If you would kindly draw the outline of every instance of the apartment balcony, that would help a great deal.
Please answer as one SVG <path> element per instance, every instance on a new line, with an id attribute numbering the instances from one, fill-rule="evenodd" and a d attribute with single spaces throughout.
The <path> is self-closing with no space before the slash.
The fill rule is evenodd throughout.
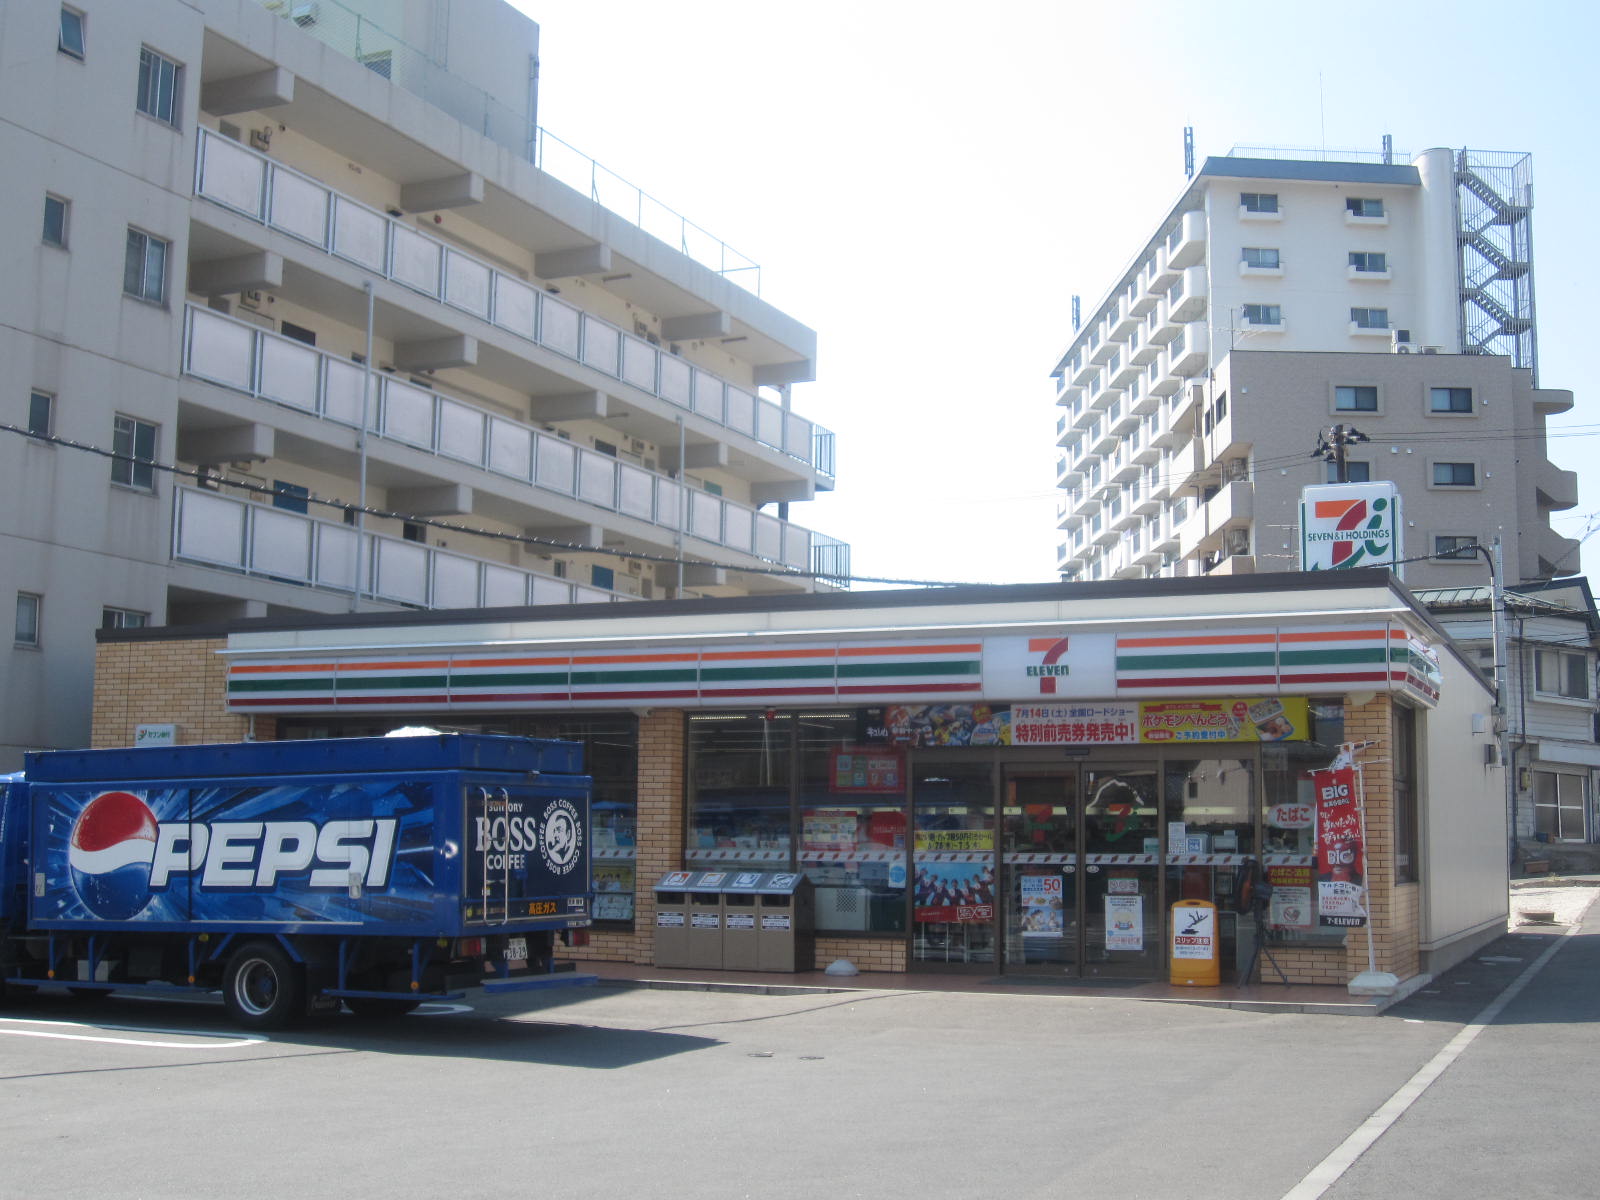
<path id="1" fill-rule="evenodd" d="M 1151 514 L 1160 510 L 1162 506 L 1163 494 L 1157 488 L 1153 472 L 1147 471 L 1136 488 L 1131 502 L 1135 511 L 1147 517 Z"/>
<path id="2" fill-rule="evenodd" d="M 1110 386 L 1125 390 L 1142 377 L 1144 368 L 1124 355 L 1116 368 L 1108 372 Z"/>
<path id="3" fill-rule="evenodd" d="M 1178 224 L 1167 239 L 1168 260 L 1171 267 L 1178 268 L 1190 268 L 1204 259 L 1206 246 L 1206 230 L 1205 213 L 1200 210 L 1192 210 L 1183 214 Z"/>
<path id="4" fill-rule="evenodd" d="M 1575 405 L 1572 390 L 1540 388 L 1533 391 L 1533 407 L 1535 414 L 1544 416 L 1557 415 L 1568 411 Z"/>
<path id="5" fill-rule="evenodd" d="M 1579 499 L 1577 474 L 1573 471 L 1560 469 L 1547 461 L 1539 462 L 1536 477 L 1536 496 L 1540 509 L 1556 511 L 1570 509 L 1576 505 Z"/>
<path id="6" fill-rule="evenodd" d="M 284 254 L 284 272 L 347 325 L 362 326 L 359 285 L 342 293 L 336 285 L 348 269 L 385 280 L 434 304 L 431 311 L 404 305 L 392 321 L 398 335 L 425 338 L 462 330 L 483 341 L 476 369 L 526 391 L 530 378 L 548 378 L 549 389 L 570 391 L 587 381 L 564 362 L 629 386 L 629 435 L 660 443 L 678 440 L 676 421 L 701 422 L 741 453 L 752 479 L 812 478 L 822 490 L 833 486 L 833 435 L 806 419 L 568 303 L 517 276 L 208 129 L 200 129 L 194 194 L 280 237 L 263 243 L 250 237 L 247 226 L 193 211 L 199 224 L 191 230 L 191 253 L 200 267 L 256 248 Z M 415 318 L 428 313 L 429 325 Z"/>
<path id="7" fill-rule="evenodd" d="M 1070 409 L 1084 400 L 1085 391 L 1082 386 L 1064 381 L 1058 391 L 1056 402 L 1057 406 Z"/>
<path id="8" fill-rule="evenodd" d="M 173 509 L 172 554 L 174 562 L 229 571 L 313 589 L 360 595 L 364 598 L 414 608 L 463 608 L 567 604 L 637 599 L 626 593 L 584 586 L 565 579 L 458 554 L 401 539 L 360 532 L 353 527 L 199 489 L 176 488 Z"/>
<path id="9" fill-rule="evenodd" d="M 1209 331 L 1205 322 L 1197 321 L 1185 326 L 1182 344 L 1174 341 L 1169 349 L 1170 359 L 1167 370 L 1170 374 L 1184 379 L 1196 375 L 1206 366 L 1209 356 Z"/>
<path id="10" fill-rule="evenodd" d="M 1206 312 L 1207 284 L 1207 273 L 1204 265 L 1188 267 L 1182 274 L 1181 289 L 1169 293 L 1169 308 L 1166 318 L 1168 324 L 1182 324 L 1195 321 Z"/>
<path id="11" fill-rule="evenodd" d="M 1165 360 L 1165 355 L 1163 360 L 1152 365 L 1151 371 L 1159 370 L 1149 385 L 1149 393 L 1158 398 L 1171 396 L 1182 388 L 1182 378 L 1171 371 Z"/>
<path id="12" fill-rule="evenodd" d="M 1140 316 L 1132 308 L 1126 295 L 1119 299 L 1116 309 L 1108 315 L 1108 339 L 1117 342 L 1125 342 L 1140 326 Z"/>
<path id="13" fill-rule="evenodd" d="M 1077 360 L 1070 367 L 1070 384 L 1087 389 L 1092 388 L 1100 366 L 1085 347 L 1079 350 Z"/>
<path id="14" fill-rule="evenodd" d="M 1107 456 L 1115 449 L 1118 442 L 1118 435 L 1112 432 L 1109 422 L 1102 421 L 1095 425 L 1085 443 L 1089 454 Z"/>
<path id="15" fill-rule="evenodd" d="M 1099 378 L 1097 386 L 1091 389 L 1089 393 L 1089 407 L 1093 410 L 1103 410 L 1113 403 L 1121 399 L 1124 391 L 1119 387 L 1110 386 L 1108 382 L 1109 376 L 1107 372 L 1102 372 Z"/>
<path id="16" fill-rule="evenodd" d="M 1127 439 L 1139 429 L 1141 422 L 1140 414 L 1129 403 L 1119 400 L 1108 413 L 1108 423 L 1112 431 L 1120 437 Z"/>
<path id="17" fill-rule="evenodd" d="M 1160 297 L 1169 292 L 1182 273 L 1183 267 L 1172 264 L 1166 246 L 1160 246 L 1155 249 L 1146 285 L 1148 293 Z"/>
<path id="18" fill-rule="evenodd" d="M 799 571 L 818 570 L 813 548 L 833 541 L 743 504 L 688 487 L 662 473 L 585 447 L 441 392 L 422 388 L 375 370 L 367 418 L 368 431 L 378 440 L 374 459 L 405 458 L 384 450 L 384 443 L 424 453 L 439 464 L 423 479 L 405 479 L 399 466 L 388 467 L 397 482 L 435 482 L 453 477 L 471 479 L 475 499 L 489 514 L 522 527 L 539 511 L 573 515 L 596 509 L 641 523 L 637 536 L 667 550 L 681 532 L 722 549 Z M 357 465 L 348 446 L 362 423 L 363 368 L 345 359 L 195 305 L 187 310 L 181 374 L 267 403 L 258 420 L 291 431 L 284 441 L 303 443 L 318 467 L 354 477 Z M 188 396 L 182 438 L 248 425 L 235 401 Z"/>

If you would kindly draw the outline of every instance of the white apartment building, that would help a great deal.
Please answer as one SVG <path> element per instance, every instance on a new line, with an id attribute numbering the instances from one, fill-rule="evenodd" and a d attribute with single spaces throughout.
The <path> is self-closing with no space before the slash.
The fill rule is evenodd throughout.
<path id="1" fill-rule="evenodd" d="M 8 284 L 0 298 L 0 351 L 6 397 L 0 434 L 0 589 L 17 604 L 0 697 L 0 771 L 18 766 L 22 750 L 87 744 L 95 629 L 303 613 L 563 604 L 831 589 L 848 575 L 848 547 L 789 519 L 789 506 L 833 487 L 833 438 L 791 406 L 791 385 L 814 379 L 815 333 L 758 297 L 759 268 L 697 226 L 537 129 L 538 26 L 500 0 L 32 0 L 0 7 L 0 194 Z"/>
<path id="2" fill-rule="evenodd" d="M 1331 481 L 1330 466 L 1312 456 L 1319 432 L 1345 424 L 1369 439 L 1348 448 L 1349 479 L 1394 480 L 1403 500 L 1405 556 L 1451 555 L 1407 565 L 1401 574 L 1413 586 L 1460 586 L 1483 581 L 1486 564 L 1472 547 L 1499 544 L 1508 580 L 1537 580 L 1577 570 L 1577 542 L 1552 532 L 1548 515 L 1577 501 L 1576 477 L 1546 459 L 1544 418 L 1572 407 L 1572 393 L 1537 386 L 1528 156 L 1433 149 L 1403 165 L 1387 154 L 1336 161 L 1245 152 L 1207 159 L 1158 228 L 1080 326 L 1053 369 L 1058 404 L 1059 570 L 1068 581 L 1298 569 L 1298 500 L 1302 486 Z"/>

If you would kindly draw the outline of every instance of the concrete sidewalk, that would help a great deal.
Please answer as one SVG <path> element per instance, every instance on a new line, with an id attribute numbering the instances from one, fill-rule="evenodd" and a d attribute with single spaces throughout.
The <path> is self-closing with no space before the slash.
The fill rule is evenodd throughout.
<path id="1" fill-rule="evenodd" d="M 578 970 L 599 976 L 600 986 L 737 992 L 776 995 L 899 991 L 967 992 L 975 994 L 1053 996 L 1069 999 L 1113 999 L 1256 1011 L 1332 1015 L 1376 1015 L 1433 981 L 1428 974 L 1404 980 L 1394 996 L 1353 996 L 1340 987 L 1259 983 L 1202 988 L 1173 986 L 1168 983 L 1119 980 L 1058 980 L 968 972 L 863 973 L 853 976 L 831 976 L 822 971 L 783 973 L 682 969 L 609 962 L 579 962 Z M 1600 875 L 1586 876 L 1542 876 L 1512 881 L 1509 891 L 1507 933 L 1576 924 L 1600 891 Z"/>

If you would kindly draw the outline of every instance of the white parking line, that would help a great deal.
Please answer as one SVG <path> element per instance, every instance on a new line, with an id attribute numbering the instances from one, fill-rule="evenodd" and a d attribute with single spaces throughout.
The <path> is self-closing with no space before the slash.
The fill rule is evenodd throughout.
<path id="1" fill-rule="evenodd" d="M 1557 939 L 1444 1047 L 1391 1096 L 1388 1100 L 1285 1195 L 1282 1200 L 1318 1200 L 1465 1051 L 1558 951 L 1567 937 L 1579 931 L 1589 906 L 1596 898 L 1591 896 L 1561 937 Z"/>
<path id="2" fill-rule="evenodd" d="M 182 1042 L 130 1037 L 110 1036 L 97 1031 L 110 1031 L 175 1036 L 196 1036 L 194 1031 L 95 1024 L 80 1022 L 5 1017 L 0 1019 L 0 1035 L 94 1042 L 169 1049 L 218 1050 L 261 1044 L 268 1038 L 249 1035 L 213 1038 L 202 1042 Z M 47 1028 L 10 1028 L 14 1025 L 42 1026 Z M 66 1032 L 67 1030 L 92 1031 L 97 1032 Z"/>

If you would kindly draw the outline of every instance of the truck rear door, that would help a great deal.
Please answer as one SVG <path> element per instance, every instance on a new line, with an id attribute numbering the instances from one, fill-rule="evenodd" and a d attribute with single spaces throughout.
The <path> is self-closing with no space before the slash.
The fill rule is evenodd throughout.
<path id="1" fill-rule="evenodd" d="M 545 785 L 471 784 L 467 793 L 469 845 L 466 904 L 468 922 L 495 925 L 511 923 L 562 924 L 561 918 L 586 915 L 589 880 L 587 795 L 582 791 Z"/>

